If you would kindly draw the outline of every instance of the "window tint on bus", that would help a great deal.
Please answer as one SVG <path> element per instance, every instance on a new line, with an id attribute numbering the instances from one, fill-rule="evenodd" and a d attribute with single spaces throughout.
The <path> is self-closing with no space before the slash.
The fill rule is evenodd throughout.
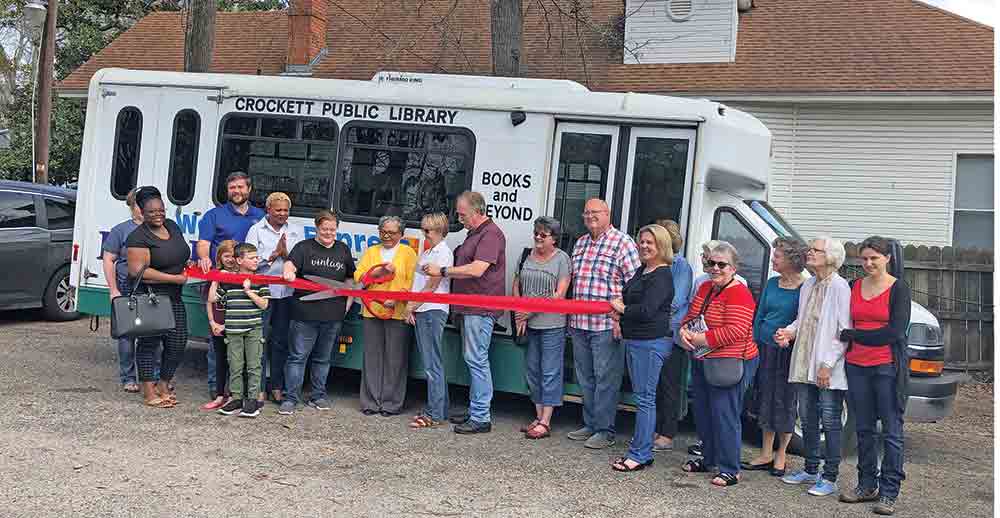
<path id="1" fill-rule="evenodd" d="M 50 230 L 57 230 L 72 229 L 74 225 L 75 204 L 68 200 L 56 199 L 45 197 L 44 202 L 46 210 L 47 225 L 46 228 Z"/>
<path id="2" fill-rule="evenodd" d="M 251 204 L 263 208 L 267 196 L 273 192 L 283 192 L 292 199 L 292 214 L 311 217 L 317 209 L 330 209 L 330 180 L 334 174 L 337 130 L 335 122 L 328 120 L 270 117 L 251 115 L 233 115 L 226 118 L 223 124 L 215 185 L 215 201 L 221 204 L 227 201 L 225 179 L 231 172 L 240 171 L 247 173 L 252 181 Z"/>
<path id="3" fill-rule="evenodd" d="M 670 219 L 680 224 L 685 192 L 684 189 L 687 169 L 689 140 L 684 139 L 638 137 L 635 144 L 634 167 L 627 233 L 632 236 L 636 236 L 638 229 L 659 219 Z"/>
<path id="4" fill-rule="evenodd" d="M 111 188 L 112 194 L 116 199 L 124 200 L 131 190 L 136 187 L 139 164 L 140 147 L 142 130 L 142 113 L 138 108 L 130 106 L 122 109 L 117 116 L 113 159 L 111 175 Z"/>
<path id="5" fill-rule="evenodd" d="M 174 119 L 171 147 L 167 194 L 170 201 L 179 206 L 188 204 L 193 199 L 200 137 L 200 117 L 196 111 L 189 109 L 185 109 L 178 112 Z"/>
<path id="6" fill-rule="evenodd" d="M 768 263 L 770 259 L 770 248 L 767 242 L 756 233 L 750 227 L 733 209 L 724 207 L 716 210 L 713 232 L 713 239 L 725 241 L 734 246 L 739 254 L 739 264 L 737 272 L 747 280 L 751 292 L 755 299 L 759 299 L 761 291 L 765 283 L 768 272 Z"/>
<path id="7" fill-rule="evenodd" d="M 36 210 L 34 196 L 30 194 L 0 191 L 0 228 L 16 228 L 37 227 Z"/>
<path id="8" fill-rule="evenodd" d="M 411 126 L 361 122 L 345 126 L 338 168 L 336 206 L 346 221 L 373 222 L 386 214 L 402 217 L 409 225 L 418 226 L 423 215 L 434 212 L 444 212 L 453 225 L 458 225 L 455 204 L 456 197 L 471 186 L 475 149 L 474 137 L 469 131 L 462 129 Z"/>
<path id="9" fill-rule="evenodd" d="M 554 204 L 554 217 L 563 223 L 562 239 L 558 246 L 568 253 L 572 253 L 572 249 L 577 239 L 588 231 L 583 223 L 582 213 L 587 200 L 593 198 L 604 198 L 608 177 L 612 139 L 611 135 L 576 133 L 567 132 L 562 134 L 558 168 L 558 176 Z"/>

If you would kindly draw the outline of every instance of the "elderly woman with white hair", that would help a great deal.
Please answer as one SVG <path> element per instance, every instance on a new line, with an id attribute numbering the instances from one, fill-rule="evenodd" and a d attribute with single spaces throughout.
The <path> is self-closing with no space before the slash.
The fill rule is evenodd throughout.
<path id="1" fill-rule="evenodd" d="M 787 346 L 794 341 L 788 381 L 796 386 L 799 412 L 803 431 L 805 458 L 805 468 L 788 474 L 781 479 L 788 484 L 811 484 L 808 494 L 816 496 L 826 496 L 837 492 L 837 481 L 841 456 L 841 420 L 847 386 L 844 361 L 847 344 L 840 340 L 840 330 L 851 328 L 850 304 L 851 290 L 848 282 L 838 274 L 846 255 L 843 243 L 826 236 L 811 240 L 806 256 L 806 266 L 814 276 L 801 284 L 798 313 L 795 321 L 775 333 L 775 342 L 780 346 Z M 823 473 L 819 474 L 820 454 L 820 422 L 826 437 L 823 459 Z"/>
<path id="2" fill-rule="evenodd" d="M 397 415 L 401 412 L 405 397 L 412 330 L 404 322 L 406 315 L 406 303 L 388 300 L 380 302 L 371 302 L 371 308 L 375 314 L 366 307 L 363 311 L 364 348 L 360 395 L 361 411 L 366 415 L 379 414 L 383 416 Z M 368 248 L 362 256 L 354 273 L 355 280 L 359 282 L 370 272 L 372 277 L 394 276 L 392 281 L 369 285 L 369 289 L 383 291 L 411 291 L 417 260 L 416 251 L 409 246 L 401 244 L 405 223 L 397 216 L 385 216 L 380 219 L 378 227 L 381 243 Z"/>

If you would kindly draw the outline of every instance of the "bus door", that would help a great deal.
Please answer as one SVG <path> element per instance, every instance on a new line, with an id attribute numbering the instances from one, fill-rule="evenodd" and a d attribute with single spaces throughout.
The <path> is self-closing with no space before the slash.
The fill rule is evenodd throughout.
<path id="1" fill-rule="evenodd" d="M 628 140 L 626 161 L 622 177 L 614 196 L 614 200 L 621 200 L 612 211 L 612 220 L 616 227 L 635 237 L 638 229 L 659 219 L 669 219 L 678 223 L 682 233 L 686 238 L 694 156 L 696 130 L 692 129 L 668 128 L 626 127 L 622 138 Z"/>
<path id="2" fill-rule="evenodd" d="M 617 166 L 620 130 L 618 126 L 582 123 L 560 123 L 557 127 L 553 153 L 551 179 L 547 201 L 546 213 L 560 221 L 563 227 L 562 238 L 558 247 L 571 254 L 575 240 L 587 232 L 583 222 L 582 214 L 586 200 L 593 198 L 603 198 L 611 204 L 611 196 L 614 186 L 614 172 Z"/>

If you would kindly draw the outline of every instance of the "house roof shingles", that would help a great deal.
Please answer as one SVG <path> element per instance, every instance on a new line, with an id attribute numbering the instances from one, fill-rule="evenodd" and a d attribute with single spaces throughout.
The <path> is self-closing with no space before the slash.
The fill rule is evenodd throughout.
<path id="1" fill-rule="evenodd" d="M 622 50 L 603 42 L 594 29 L 621 16 L 621 0 L 595 0 L 578 38 L 575 21 L 553 9 L 543 12 L 535 2 L 528 5 L 524 17 L 522 70 L 527 77 L 574 79 L 595 90 L 667 93 L 812 94 L 918 92 L 981 93 L 993 92 L 993 30 L 913 0 L 756 0 L 753 10 L 740 15 L 735 63 L 699 64 L 622 64 Z M 367 80 L 380 70 L 490 74 L 491 65 L 489 9 L 478 0 L 435 0 L 416 10 L 393 9 L 393 1 L 330 0 L 327 56 L 315 66 L 312 76 Z M 182 71 L 183 67 L 183 20 L 180 13 L 156 13 L 149 15 L 61 82 L 59 89 L 85 89 L 94 72 L 105 67 Z M 284 71 L 288 28 L 285 12 L 218 13 L 213 72 L 276 74 Z"/>

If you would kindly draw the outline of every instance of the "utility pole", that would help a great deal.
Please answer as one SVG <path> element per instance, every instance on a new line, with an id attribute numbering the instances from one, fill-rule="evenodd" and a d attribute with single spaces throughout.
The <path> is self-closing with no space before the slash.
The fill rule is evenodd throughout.
<path id="1" fill-rule="evenodd" d="M 185 42 L 185 54 L 184 71 L 189 72 L 209 72 L 212 60 L 214 44 L 215 21 L 217 8 L 217 0 L 191 0 L 186 13 Z"/>
<path id="2" fill-rule="evenodd" d="M 47 184 L 51 128 L 52 100 L 52 88 L 54 69 L 54 62 L 56 35 L 57 30 L 56 25 L 58 0 L 49 0 L 43 36 L 37 81 L 38 107 L 38 116 L 36 120 L 35 160 L 34 169 L 34 179 L 36 183 Z"/>

